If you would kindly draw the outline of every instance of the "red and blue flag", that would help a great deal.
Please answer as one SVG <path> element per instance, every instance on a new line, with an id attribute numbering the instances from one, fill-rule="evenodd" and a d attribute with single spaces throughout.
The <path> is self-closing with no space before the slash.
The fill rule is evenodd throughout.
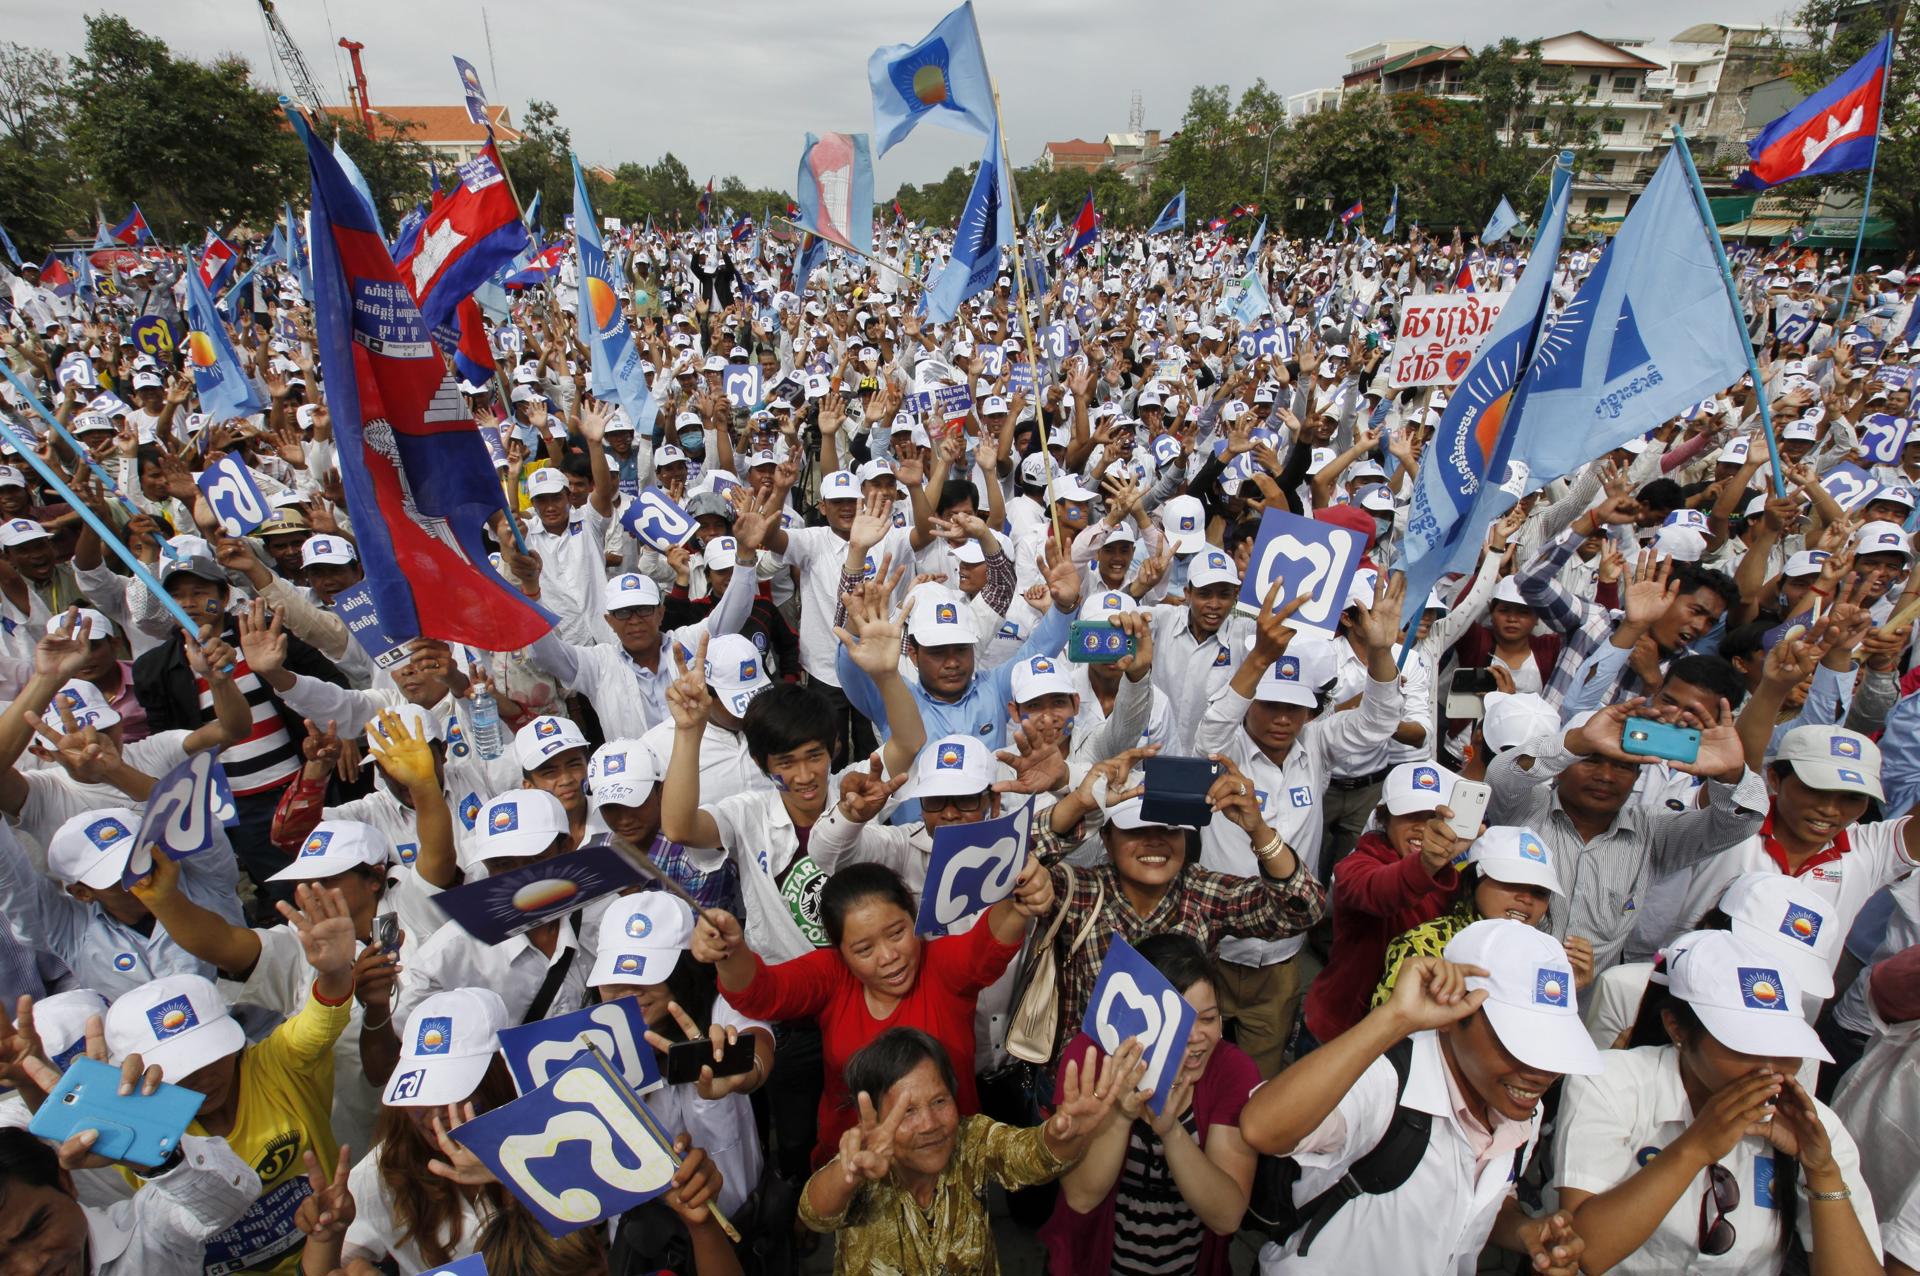
<path id="1" fill-rule="evenodd" d="M 1892 39 L 1890 32 L 1837 79 L 1784 115 L 1769 123 L 1748 143 L 1750 164 L 1736 179 L 1736 186 L 1759 191 L 1803 177 L 1870 168 L 1873 162 L 1884 97 Z"/>
<path id="2" fill-rule="evenodd" d="M 129 215 L 107 233 L 114 241 L 129 245 L 137 245 L 152 239 L 150 226 L 136 203 Z"/>
<path id="3" fill-rule="evenodd" d="M 1072 234 L 1064 254 L 1069 257 L 1091 246 L 1098 235 L 1100 218 L 1094 207 L 1093 194 L 1090 190 L 1072 227 Z"/>
<path id="4" fill-rule="evenodd" d="M 490 139 L 478 156 L 457 168 L 457 183 L 444 192 L 417 231 L 411 251 L 395 262 L 430 329 L 449 324 L 458 305 L 519 255 L 528 246 L 528 232 Z"/>
<path id="5" fill-rule="evenodd" d="M 197 269 L 203 284 L 210 293 L 219 293 L 237 265 L 238 253 L 234 247 L 215 232 L 209 231 L 205 246 L 197 264 Z"/>
<path id="6" fill-rule="evenodd" d="M 1350 224 L 1364 213 L 1364 201 L 1357 201 L 1354 205 L 1340 214 L 1340 223 L 1344 226 Z"/>
<path id="7" fill-rule="evenodd" d="M 516 290 L 540 287 L 553 277 L 559 269 L 567 254 L 567 243 L 562 240 L 548 245 L 535 254 L 522 269 L 508 276 L 502 283 L 505 288 Z"/>
<path id="8" fill-rule="evenodd" d="M 490 564 L 484 534 L 490 520 L 506 507 L 492 459 L 401 273 L 391 259 L 373 216 L 327 149 L 296 114 L 292 116 L 308 156 L 312 184 L 311 243 L 315 335 L 326 383 L 349 514 L 381 627 L 398 639 L 422 636 L 510 651 L 549 633 L 554 617 L 501 580 Z"/>

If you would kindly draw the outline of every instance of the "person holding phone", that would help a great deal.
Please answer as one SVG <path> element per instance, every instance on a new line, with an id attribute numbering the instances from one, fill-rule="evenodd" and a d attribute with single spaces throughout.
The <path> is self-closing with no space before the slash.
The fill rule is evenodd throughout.
<path id="1" fill-rule="evenodd" d="M 1795 1077 L 1805 1057 L 1828 1058 L 1814 1030 L 1800 1013 L 1801 987 L 1774 954 L 1724 930 L 1681 935 L 1669 945 L 1643 1001 L 1627 1049 L 1603 1054 L 1604 1072 L 1570 1079 L 1560 1108 L 1553 1166 L 1560 1202 L 1587 1243 L 1584 1271 L 1628 1275 L 1676 1272 L 1781 1273 L 1792 1269 L 1789 1239 L 1795 1234 L 1821 1276 L 1880 1276 L 1880 1232 L 1853 1138 L 1833 1112 L 1809 1093 Z"/>

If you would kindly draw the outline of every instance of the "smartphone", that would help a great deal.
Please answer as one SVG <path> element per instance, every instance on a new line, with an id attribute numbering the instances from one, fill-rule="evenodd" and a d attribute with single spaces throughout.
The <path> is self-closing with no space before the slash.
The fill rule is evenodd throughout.
<path id="1" fill-rule="evenodd" d="M 711 1042 L 704 1039 L 671 1044 L 667 1053 L 665 1079 L 670 1086 L 698 1082 L 703 1067 L 710 1067 L 716 1078 L 747 1073 L 755 1064 L 755 1038 L 744 1033 L 725 1048 L 722 1059 L 718 1063 L 714 1062 Z"/>
<path id="2" fill-rule="evenodd" d="M 372 938 L 386 954 L 396 952 L 399 941 L 400 926 L 397 913 L 381 913 L 373 919 Z"/>
<path id="3" fill-rule="evenodd" d="M 1078 663 L 1112 663 L 1135 653 L 1137 644 L 1133 636 L 1103 620 L 1074 620 L 1070 625 L 1067 650 L 1070 661 Z"/>
<path id="4" fill-rule="evenodd" d="M 1671 762 L 1691 763 L 1697 760 L 1701 733 L 1696 729 L 1676 726 L 1638 717 L 1628 717 L 1622 727 L 1621 749 L 1628 754 L 1658 758 Z"/>
<path id="5" fill-rule="evenodd" d="M 1491 796 L 1491 789 L 1486 783 L 1457 779 L 1451 788 L 1446 804 L 1453 813 L 1448 823 L 1455 836 L 1470 840 L 1478 837 Z"/>
<path id="6" fill-rule="evenodd" d="M 1141 814 L 1148 821 L 1180 826 L 1203 827 L 1210 823 L 1212 811 L 1204 799 L 1214 783 L 1225 771 L 1221 764 L 1202 757 L 1149 757 L 1142 762 L 1145 786 Z"/>
<path id="7" fill-rule="evenodd" d="M 1450 719 L 1477 720 L 1484 717 L 1484 696 L 1498 689 L 1492 670 L 1485 668 L 1458 670 L 1447 693 L 1445 715 Z"/>
<path id="8" fill-rule="evenodd" d="M 84 1130 L 96 1130 L 99 1135 L 91 1151 L 110 1160 L 148 1167 L 161 1165 L 178 1148 L 181 1137 L 205 1100 L 201 1093 L 163 1082 L 152 1095 L 119 1095 L 120 1068 L 83 1056 L 74 1060 L 29 1122 L 30 1133 L 58 1143 Z"/>

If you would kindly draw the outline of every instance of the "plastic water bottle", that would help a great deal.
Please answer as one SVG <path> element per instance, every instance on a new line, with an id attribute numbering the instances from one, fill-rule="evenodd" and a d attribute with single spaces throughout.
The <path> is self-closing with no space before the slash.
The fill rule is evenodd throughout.
<path id="1" fill-rule="evenodd" d="M 496 699 L 488 689 L 475 690 L 470 703 L 471 733 L 473 746 L 481 759 L 490 761 L 500 757 L 505 747 L 504 731 L 501 723 Z"/>

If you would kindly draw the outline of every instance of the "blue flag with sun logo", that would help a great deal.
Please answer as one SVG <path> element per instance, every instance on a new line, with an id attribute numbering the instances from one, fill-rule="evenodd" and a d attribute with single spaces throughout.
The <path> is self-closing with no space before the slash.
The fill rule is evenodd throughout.
<path id="1" fill-rule="evenodd" d="M 577 310 L 580 338 L 591 354 L 589 391 L 598 399 L 618 402 L 641 437 L 651 437 L 656 411 L 642 359 L 618 293 L 619 275 L 602 246 L 598 223 L 586 188 L 584 176 L 576 156 L 571 158 L 574 178 L 574 228 L 579 261 Z"/>
<path id="2" fill-rule="evenodd" d="M 925 120 L 953 130 L 985 137 L 997 135 L 997 116 L 971 0 L 949 13 L 927 36 L 915 44 L 884 46 L 870 55 L 868 68 L 874 103 L 875 158 L 882 156 Z"/>

